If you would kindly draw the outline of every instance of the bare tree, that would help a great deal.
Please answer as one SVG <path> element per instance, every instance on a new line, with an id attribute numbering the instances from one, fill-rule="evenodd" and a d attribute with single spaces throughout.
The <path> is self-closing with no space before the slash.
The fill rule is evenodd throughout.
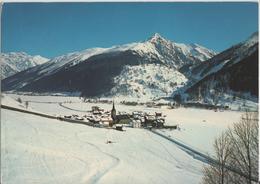
<path id="1" fill-rule="evenodd" d="M 203 173 L 204 175 L 202 181 L 203 179 L 202 183 L 205 184 L 219 184 L 219 172 L 218 168 L 217 168 L 213 166 L 208 166 L 203 168 Z"/>
<path id="2" fill-rule="evenodd" d="M 28 108 L 29 104 L 29 102 L 27 101 L 25 102 L 26 110 Z"/>
<path id="3" fill-rule="evenodd" d="M 258 154 L 259 156 L 258 147 L 258 113 L 246 112 L 242 117 L 240 121 L 240 122 L 234 124 L 233 129 L 229 129 L 228 132 L 228 136 L 230 137 L 233 150 L 230 156 L 230 162 L 243 173 L 244 173 L 249 177 L 247 178 L 242 179 L 244 183 L 252 184 L 252 178 L 258 178 Z"/>
<path id="4" fill-rule="evenodd" d="M 227 178 L 228 171 L 225 166 L 226 166 L 230 155 L 232 151 L 232 149 L 230 145 L 230 139 L 227 135 L 227 133 L 222 133 L 220 137 L 219 138 L 215 140 L 214 146 L 216 151 L 216 155 L 219 163 L 220 163 L 219 168 L 220 173 L 219 174 L 221 180 L 219 183 L 223 184 L 228 182 L 226 180 L 225 182 L 225 177 L 227 180 L 228 176 Z"/>
<path id="5" fill-rule="evenodd" d="M 217 166 L 208 166 L 204 168 L 203 184 L 223 184 L 227 183 L 232 184 L 252 184 L 254 179 L 258 178 L 258 159 L 259 155 L 258 146 L 259 139 L 258 136 L 258 113 L 250 112 L 246 112 L 241 118 L 239 122 L 234 124 L 232 128 L 230 128 L 225 132 L 217 139 L 215 141 L 214 146 L 216 155 L 216 159 L 218 162 Z M 230 166 L 240 172 L 229 171 Z M 247 176 L 245 177 L 238 173 L 243 173 Z"/>
<path id="6" fill-rule="evenodd" d="M 204 168 L 204 172 L 203 183 L 212 184 L 220 184 L 229 183 L 228 179 L 229 171 L 230 170 L 226 169 L 226 165 L 228 164 L 228 160 L 230 155 L 232 151 L 232 149 L 230 145 L 230 139 L 227 133 L 228 132 L 223 132 L 220 137 L 215 140 L 214 144 L 214 148 L 216 155 L 216 160 L 217 160 L 219 164 L 216 166 L 211 166 Z"/>
<path id="7" fill-rule="evenodd" d="M 219 101 L 219 95 L 220 95 L 218 91 L 216 90 L 215 90 L 212 95 L 214 96 L 212 96 L 213 102 L 215 106 L 216 107 Z"/>

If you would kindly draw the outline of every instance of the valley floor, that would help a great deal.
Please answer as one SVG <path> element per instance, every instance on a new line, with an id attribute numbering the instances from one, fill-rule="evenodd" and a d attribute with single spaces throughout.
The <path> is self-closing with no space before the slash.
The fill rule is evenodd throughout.
<path id="1" fill-rule="evenodd" d="M 53 120 L 28 114 L 1 109 L 1 163 L 2 183 L 99 183 L 200 183 L 202 176 L 202 170 L 204 163 L 194 158 L 174 144 L 146 130 L 142 129 L 125 128 L 126 131 L 121 132 L 110 129 L 95 128 L 84 125 L 66 123 L 57 120 Z M 116 104 L 116 110 L 129 112 L 139 110 L 150 112 L 154 112 L 159 111 L 166 115 L 166 123 L 170 125 L 179 124 L 180 130 L 160 130 L 160 132 L 205 153 L 213 154 L 212 144 L 215 138 L 224 130 L 233 123 L 238 121 L 242 113 L 235 111 L 214 112 L 214 111 L 189 108 L 170 109 L 162 108 L 149 108 L 142 106 L 128 106 Z M 28 109 L 54 115 L 77 114 L 82 115 L 94 105 L 98 105 L 107 110 L 111 110 L 111 104 L 103 104 L 83 103 L 77 98 L 73 97 L 19 96 L 24 101 L 30 101 Z M 22 108 L 15 100 L 18 96 L 16 95 L 5 95 L 2 99 L 2 104 L 16 106 Z M 58 103 L 63 102 L 63 107 Z M 64 103 L 64 102 L 72 101 L 72 103 Z M 113 142 L 107 145 L 107 141 Z"/>

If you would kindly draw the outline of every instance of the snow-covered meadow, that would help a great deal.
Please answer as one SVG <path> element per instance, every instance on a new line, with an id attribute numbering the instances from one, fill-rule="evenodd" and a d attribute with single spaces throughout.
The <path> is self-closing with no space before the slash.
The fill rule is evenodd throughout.
<path id="1" fill-rule="evenodd" d="M 61 121 L 49 119 L 32 115 L 1 109 L 1 138 L 2 142 L 1 147 L 1 158 L 2 182 L 5 183 L 199 183 L 202 177 L 202 171 L 203 163 L 181 149 L 176 145 L 146 130 L 142 129 L 125 128 L 124 132 L 116 131 L 111 129 L 95 128 L 84 125 L 66 123 Z M 166 107 L 158 108 L 150 108 L 143 106 L 129 106 L 116 104 L 116 110 L 129 112 L 139 110 L 150 112 L 163 112 L 166 116 L 166 124 L 171 125 L 179 124 L 180 130 L 160 130 L 160 132 L 202 152 L 212 154 L 213 152 L 212 145 L 215 137 L 234 123 L 238 121 L 243 112 L 233 111 L 215 112 L 211 110 L 207 110 L 190 108 L 168 109 Z M 111 110 L 111 104 L 104 104 L 82 103 L 80 99 L 76 97 L 34 96 L 25 96 L 8 94 L 3 97 L 1 103 L 19 108 L 24 108 L 24 101 L 30 101 L 29 106 L 30 110 L 47 113 L 53 115 L 77 114 L 82 115 L 94 105 L 98 105 L 106 110 Z M 23 105 L 19 105 L 15 100 L 19 97 L 23 100 Z M 73 103 L 64 103 L 61 107 L 59 102 L 69 102 Z M 106 144 L 107 141 L 112 141 L 112 144 Z"/>

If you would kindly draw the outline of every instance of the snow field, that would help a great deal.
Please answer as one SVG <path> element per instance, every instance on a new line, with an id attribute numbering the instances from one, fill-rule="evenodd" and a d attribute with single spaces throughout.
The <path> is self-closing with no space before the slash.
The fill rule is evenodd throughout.
<path id="1" fill-rule="evenodd" d="M 72 124 L 21 113 L 7 110 L 2 110 L 2 123 L 1 136 L 2 140 L 1 149 L 2 154 L 1 157 L 2 164 L 1 166 L 3 183 L 200 183 L 202 163 L 194 159 L 188 154 L 180 149 L 175 145 L 143 129 L 134 129 L 128 128 L 123 132 L 107 129 L 94 128 L 82 125 Z M 106 144 L 107 139 L 113 142 L 110 144 Z"/>
<path id="2" fill-rule="evenodd" d="M 123 128 L 127 130 L 122 132 L 106 129 L 89 127 L 84 125 L 70 124 L 56 120 L 52 120 L 31 115 L 14 112 L 7 110 L 2 110 L 2 115 L 1 119 L 2 125 L 2 156 L 3 181 L 8 181 L 8 183 L 20 183 L 26 181 L 26 183 L 199 183 L 202 176 L 201 170 L 203 163 L 195 159 L 190 155 L 180 149 L 179 147 L 164 139 L 143 129 Z M 157 112 L 162 112 L 166 117 L 166 125 L 179 125 L 179 129 L 175 130 L 157 130 L 161 133 L 177 140 L 203 153 L 211 155 L 215 152 L 212 146 L 215 138 L 235 122 L 239 121 L 242 112 L 234 111 L 218 111 L 190 108 L 167 109 L 166 107 L 158 108 L 149 108 L 145 106 L 128 106 L 119 104 L 115 100 L 117 112 L 124 111 L 130 113 L 134 111 Z M 29 101 L 29 108 L 34 111 L 37 111 L 53 115 L 66 115 L 77 114 L 83 116 L 92 106 L 97 105 L 106 110 L 111 110 L 112 104 L 94 103 L 82 103 L 78 97 L 42 96 L 26 96 L 10 94 L 4 94 L 4 98 L 2 98 L 2 104 L 22 108 L 15 99 L 19 97 L 24 101 Z M 107 141 L 112 141 L 112 144 L 106 144 Z M 60 106 L 60 102 L 67 102 L 61 104 L 65 107 Z"/>
<path id="3" fill-rule="evenodd" d="M 201 151 L 205 153 L 213 154 L 214 151 L 212 146 L 216 137 L 217 137 L 224 131 L 229 127 L 233 125 L 233 123 L 238 122 L 243 112 L 237 111 L 222 111 L 224 112 L 209 110 L 192 108 L 188 108 L 168 109 L 166 107 L 158 108 L 152 108 L 144 106 L 129 106 L 118 104 L 116 100 L 116 111 L 122 111 L 130 113 L 134 111 L 143 111 L 153 113 L 158 112 L 162 112 L 166 117 L 166 125 L 179 125 L 180 129 L 176 130 L 164 130 L 160 131 L 160 132 L 170 136 L 187 145 Z M 111 110 L 113 104 L 93 103 L 84 103 L 77 97 L 66 97 L 44 96 L 21 96 L 12 94 L 4 96 L 11 97 L 16 99 L 19 97 L 24 101 L 28 100 L 42 102 L 56 102 L 58 103 L 39 103 L 29 102 L 29 107 L 35 111 L 43 112 L 48 114 L 55 115 L 68 115 L 77 114 L 81 116 L 85 115 L 87 110 L 91 110 L 91 106 L 97 105 L 106 110 Z M 65 107 L 60 106 L 58 102 L 66 102 L 70 101 L 73 103 L 61 103 Z"/>

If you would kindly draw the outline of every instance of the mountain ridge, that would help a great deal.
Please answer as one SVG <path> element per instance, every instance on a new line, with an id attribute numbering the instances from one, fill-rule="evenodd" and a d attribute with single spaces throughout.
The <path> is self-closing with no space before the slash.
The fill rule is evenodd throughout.
<path id="1" fill-rule="evenodd" d="M 1 79 L 3 79 L 15 74 L 19 72 L 35 66 L 40 65 L 47 62 L 49 59 L 43 57 L 39 55 L 32 56 L 24 52 L 11 52 L 7 53 L 1 53 Z"/>
<path id="2" fill-rule="evenodd" d="M 184 75 L 192 81 L 173 95 L 181 94 L 183 98 L 187 100 L 200 101 L 207 103 L 213 103 L 217 96 L 221 96 L 222 101 L 232 101 L 232 96 L 239 96 L 242 98 L 246 98 L 253 99 L 258 98 L 258 32 L 256 32 L 246 39 L 246 40 L 232 46 L 224 51 L 213 57 L 206 62 L 198 65 Z"/>
<path id="3" fill-rule="evenodd" d="M 150 38 L 142 42 L 133 43 L 110 47 L 111 48 L 94 48 L 68 54 L 53 58 L 47 63 L 35 67 L 24 72 L 21 72 L 4 80 L 2 88 L 4 90 L 21 90 L 30 91 L 30 90 L 38 92 L 43 91 L 67 91 L 71 92 L 76 91 L 80 91 L 83 96 L 96 96 L 104 94 L 110 95 L 115 94 L 116 78 L 121 75 L 124 70 L 129 67 L 135 70 L 135 66 L 150 65 L 145 68 L 148 69 L 157 68 L 154 70 L 162 73 L 171 71 L 177 78 L 172 78 L 166 77 L 170 81 L 166 84 L 176 84 L 173 89 L 185 83 L 187 79 L 177 70 L 183 65 L 203 62 L 207 58 L 208 58 L 216 53 L 206 49 L 208 53 L 202 52 L 205 48 L 195 44 L 191 46 L 189 45 L 174 43 L 164 38 L 157 33 Z M 159 94 L 166 90 L 161 85 L 151 86 L 147 85 L 150 89 L 156 87 Z M 129 87 L 134 94 L 138 90 L 134 87 L 137 83 L 130 83 L 134 85 Z M 140 83 L 141 86 L 147 84 L 148 79 Z M 171 93 L 173 90 L 168 87 L 166 93 Z M 88 87 L 82 86 L 84 83 L 88 83 Z M 158 77 L 158 84 L 160 83 L 160 77 L 165 78 L 162 76 Z M 93 77 L 96 81 L 95 83 L 91 82 Z M 125 84 L 121 80 L 122 87 Z"/>
<path id="4" fill-rule="evenodd" d="M 3 80 L 2 90 L 12 90 L 34 92 L 40 93 L 44 92 L 57 93 L 55 92 L 74 93 L 76 92 L 85 97 L 107 97 L 120 96 L 152 99 L 157 98 L 171 96 L 180 93 L 190 94 L 188 89 L 208 76 L 238 63 L 255 52 L 258 47 L 258 33 L 255 33 L 246 40 L 237 44 L 218 54 L 211 50 L 197 44 L 185 44 L 177 43 L 167 40 L 157 33 L 151 37 L 144 41 L 115 46 L 108 48 L 93 48 L 56 57 L 44 64 L 32 68 Z"/>

